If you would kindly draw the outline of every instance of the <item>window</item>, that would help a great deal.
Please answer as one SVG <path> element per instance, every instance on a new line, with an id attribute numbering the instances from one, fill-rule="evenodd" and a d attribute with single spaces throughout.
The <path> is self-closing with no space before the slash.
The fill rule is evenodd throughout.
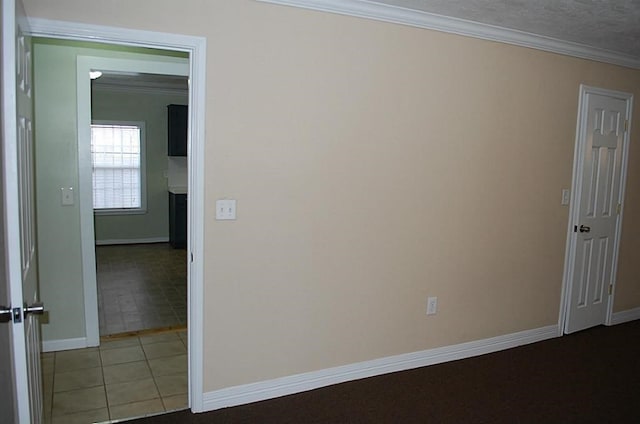
<path id="1" fill-rule="evenodd" d="M 144 213 L 146 206 L 144 163 L 144 122 L 113 122 L 95 121 L 91 126 L 91 144 L 93 187 L 93 207 L 95 212 L 101 214 L 113 214 Z"/>

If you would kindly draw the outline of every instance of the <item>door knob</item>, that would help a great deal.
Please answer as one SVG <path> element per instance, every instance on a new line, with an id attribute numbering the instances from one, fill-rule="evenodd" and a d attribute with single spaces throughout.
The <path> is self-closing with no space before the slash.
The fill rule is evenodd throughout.
<path id="1" fill-rule="evenodd" d="M 582 233 L 586 233 L 590 232 L 591 228 L 588 226 L 582 225 L 579 227 L 579 231 Z"/>
<path id="2" fill-rule="evenodd" d="M 40 315 L 44 314 L 44 306 L 42 302 L 36 302 L 30 305 L 25 304 L 23 312 L 25 316 L 29 314 Z"/>

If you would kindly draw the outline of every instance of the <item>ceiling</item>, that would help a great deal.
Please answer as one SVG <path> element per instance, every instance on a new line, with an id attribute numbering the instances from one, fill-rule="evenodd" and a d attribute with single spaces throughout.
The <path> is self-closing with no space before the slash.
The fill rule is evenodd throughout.
<path id="1" fill-rule="evenodd" d="M 441 15 L 524 32 L 579 44 L 627 56 L 640 61 L 640 0 L 416 0 L 376 0 L 366 2 L 394 6 L 432 14 Z"/>

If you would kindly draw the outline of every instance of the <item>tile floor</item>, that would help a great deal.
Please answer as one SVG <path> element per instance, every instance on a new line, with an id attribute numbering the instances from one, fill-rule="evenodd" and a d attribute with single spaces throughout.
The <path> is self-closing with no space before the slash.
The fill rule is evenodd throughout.
<path id="1" fill-rule="evenodd" d="M 188 404 L 187 349 L 187 334 L 185 329 L 148 335 L 119 338 L 101 342 L 100 347 L 47 353 L 42 353 L 42 362 L 45 423 L 83 424 L 136 417 L 162 412 L 186 408 Z"/>
<path id="2" fill-rule="evenodd" d="M 187 321 L 187 254 L 185 249 L 172 249 L 168 243 L 97 246 L 96 253 L 99 317 L 99 330 L 101 336 L 155 329 L 185 328 Z"/>

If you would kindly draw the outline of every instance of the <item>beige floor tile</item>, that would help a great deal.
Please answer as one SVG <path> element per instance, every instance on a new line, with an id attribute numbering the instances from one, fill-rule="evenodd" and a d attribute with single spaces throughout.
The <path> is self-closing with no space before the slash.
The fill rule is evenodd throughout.
<path id="1" fill-rule="evenodd" d="M 117 339 L 111 340 L 101 341 L 100 346 L 100 350 L 106 350 L 125 347 L 138 346 L 140 345 L 140 341 L 138 337 L 131 337 L 127 338 Z"/>
<path id="2" fill-rule="evenodd" d="M 53 400 L 52 414 L 54 417 L 64 415 L 103 408 L 107 406 L 104 386 L 75 390 L 64 392 L 54 393 Z"/>
<path id="3" fill-rule="evenodd" d="M 156 343 L 161 342 L 167 342 L 180 340 L 177 332 L 165 332 L 167 333 L 162 333 L 145 336 L 140 336 L 140 342 L 144 345 Z"/>
<path id="4" fill-rule="evenodd" d="M 145 357 L 141 347 L 139 346 L 132 346 L 128 347 L 124 347 L 112 349 L 104 350 L 100 352 L 102 359 L 103 366 L 111 365 L 130 362 L 140 361 L 145 359 Z"/>
<path id="5" fill-rule="evenodd" d="M 177 339 L 174 341 L 164 342 L 160 342 L 152 344 L 147 344 L 143 346 L 145 354 L 148 359 L 153 359 L 170 356 L 174 356 L 188 353 L 184 345 L 181 340 Z"/>
<path id="6" fill-rule="evenodd" d="M 109 421 L 109 414 L 107 408 L 102 408 L 96 410 L 86 411 L 78 413 L 60 416 L 53 417 L 51 423 L 54 424 L 83 424 L 100 422 Z"/>
<path id="7" fill-rule="evenodd" d="M 92 348 L 82 349 L 57 352 L 55 356 L 55 361 L 54 372 L 63 372 L 89 368 L 100 367 L 101 365 L 98 349 Z"/>
<path id="8" fill-rule="evenodd" d="M 48 393 L 44 393 L 43 404 L 43 415 L 46 419 L 48 417 L 50 418 L 52 414 L 52 393 L 46 394 Z"/>
<path id="9" fill-rule="evenodd" d="M 53 391 L 54 374 L 44 374 L 42 377 L 42 382 L 43 391 L 52 393 Z"/>
<path id="10" fill-rule="evenodd" d="M 188 341 L 188 333 L 185 331 L 180 331 L 182 332 L 178 332 L 178 335 L 181 340 L 182 340 L 185 345 L 187 345 Z"/>
<path id="11" fill-rule="evenodd" d="M 103 379 L 102 368 L 98 367 L 99 368 L 91 368 L 73 371 L 61 372 L 55 373 L 54 388 L 53 386 L 54 392 L 59 392 L 91 387 L 102 386 L 104 383 Z"/>
<path id="12" fill-rule="evenodd" d="M 179 374 L 187 374 L 188 370 L 187 363 L 187 354 L 182 355 L 150 359 L 148 362 L 154 377 L 166 375 Z"/>
<path id="13" fill-rule="evenodd" d="M 104 379 L 106 384 L 119 383 L 151 378 L 152 376 L 147 361 L 138 361 L 136 362 L 132 362 L 107 366 L 103 367 Z"/>
<path id="14" fill-rule="evenodd" d="M 49 423 L 51 418 L 52 410 L 53 386 L 53 374 L 44 374 L 43 377 L 43 415 L 46 422 L 46 418 L 49 418 Z"/>
<path id="15" fill-rule="evenodd" d="M 184 409 L 188 408 L 188 394 L 180 394 L 178 395 L 174 395 L 161 398 L 166 411 L 172 411 L 177 410 Z"/>
<path id="16" fill-rule="evenodd" d="M 110 413 L 111 420 L 127 418 L 142 417 L 151 414 L 156 414 L 165 411 L 162 401 L 159 399 L 153 399 L 151 400 L 136 402 L 120 405 L 111 406 L 109 409 Z"/>
<path id="17" fill-rule="evenodd" d="M 45 354 L 42 354 L 41 359 L 41 371 L 43 375 L 52 374 L 54 371 L 54 367 L 55 357 L 54 353 L 49 353 Z"/>
<path id="18" fill-rule="evenodd" d="M 188 378 L 186 374 L 174 375 L 160 376 L 155 378 L 155 381 L 161 396 L 164 397 L 180 394 L 184 394 L 188 393 Z"/>
<path id="19" fill-rule="evenodd" d="M 159 398 L 160 396 L 153 379 L 143 379 L 137 381 L 121 383 L 110 384 L 106 386 L 107 395 L 110 407 L 114 405 L 117 405 Z"/>

